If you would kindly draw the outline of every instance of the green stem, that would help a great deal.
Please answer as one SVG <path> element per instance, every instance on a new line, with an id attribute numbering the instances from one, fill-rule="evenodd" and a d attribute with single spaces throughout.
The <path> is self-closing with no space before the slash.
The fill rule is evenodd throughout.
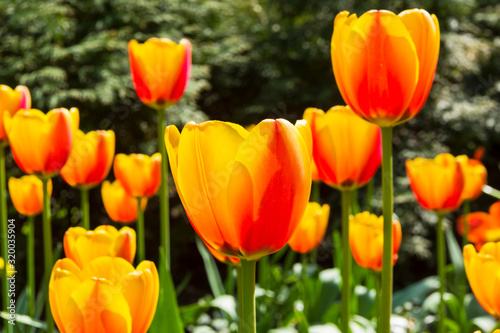
<path id="1" fill-rule="evenodd" d="M 87 189 L 81 189 L 81 207 L 82 223 L 82 227 L 86 229 L 86 230 L 90 230 L 89 209 L 89 190 Z"/>
<path id="2" fill-rule="evenodd" d="M 437 252 L 438 274 L 440 282 L 439 292 L 440 294 L 440 300 L 438 312 L 438 333 L 444 333 L 445 331 L 444 323 L 445 315 L 445 308 L 444 297 L 446 281 L 446 271 L 445 273 L 446 265 L 445 238 L 443 227 L 443 214 L 438 214 L 437 231 Z"/>
<path id="3" fill-rule="evenodd" d="M 243 318 L 244 318 L 243 309 L 243 277 L 242 268 L 240 267 L 236 267 L 237 277 L 237 294 L 238 310 L 239 330 L 243 330 L 244 323 Z"/>
<path id="4" fill-rule="evenodd" d="M 468 216 L 470 212 L 470 200 L 464 200 L 463 205 L 463 232 L 462 243 L 462 247 L 465 247 L 469 242 L 469 237 L 470 227 L 468 219 Z"/>
<path id="5" fill-rule="evenodd" d="M 347 333 L 349 332 L 350 308 L 350 285 L 351 263 L 351 254 L 349 242 L 349 217 L 351 205 L 351 198 L 352 192 L 348 190 L 343 190 L 341 194 L 342 207 L 341 211 L 342 225 L 342 273 L 342 289 L 341 306 L 342 310 L 341 317 L 341 331 Z"/>
<path id="6" fill-rule="evenodd" d="M 321 182 L 319 181 L 312 181 L 312 187 L 311 191 L 310 200 L 311 202 L 315 202 L 320 203 L 320 188 Z"/>
<path id="7" fill-rule="evenodd" d="M 317 249 L 315 249 L 310 252 L 310 261 L 313 265 L 317 263 Z"/>
<path id="8" fill-rule="evenodd" d="M 380 329 L 380 316 L 381 296 L 381 284 L 382 284 L 380 272 L 374 271 L 373 270 L 374 277 L 375 275 L 375 279 L 376 289 L 375 287 L 376 292 L 375 303 L 374 302 L 375 313 L 377 325 L 377 331 L 381 330 Z"/>
<path id="9" fill-rule="evenodd" d="M 53 263 L 52 242 L 51 217 L 50 212 L 50 197 L 48 194 L 48 178 L 41 178 L 43 185 L 43 212 L 42 216 L 43 220 L 43 229 L 44 251 L 44 258 L 45 272 L 50 276 L 54 262 Z M 51 312 L 48 292 L 50 288 L 46 288 L 46 312 L 47 332 L 52 333 L 54 328 L 54 324 Z"/>
<path id="10" fill-rule="evenodd" d="M 6 186 L 5 154 L 5 145 L 0 144 L 0 214 L 1 222 L 0 220 L 1 231 L 0 229 L 1 237 L 1 254 L 4 260 L 4 268 L 2 273 L 3 277 L 1 280 L 2 286 L 2 293 L 3 309 L 7 309 L 10 303 L 9 292 L 9 287 L 7 277 L 8 255 L 8 245 L 7 241 L 8 229 L 8 224 Z M 13 325 L 8 324 L 8 319 L 5 319 L 4 324 L 4 328 L 5 326 L 8 333 L 13 332 Z"/>
<path id="11" fill-rule="evenodd" d="M 392 225 L 393 213 L 393 172 L 392 149 L 392 127 L 381 127 L 382 137 L 382 181 L 383 203 L 383 218 L 384 222 L 383 229 L 384 234 L 383 247 L 382 287 L 380 314 L 380 333 L 390 333 L 390 321 L 392 310 L 393 265 L 392 259 L 393 251 L 393 229 Z"/>
<path id="12" fill-rule="evenodd" d="M 366 195 L 366 207 L 367 211 L 371 212 L 372 210 L 372 201 L 374 193 L 374 182 L 373 178 L 368 182 L 367 186 Z"/>
<path id="13" fill-rule="evenodd" d="M 159 190 L 160 200 L 160 242 L 164 251 L 167 269 L 170 271 L 170 224 L 169 217 L 168 172 L 168 159 L 164 140 L 164 136 L 166 124 L 165 119 L 165 109 L 158 110 L 158 150 L 161 154 L 162 159 L 161 172 L 161 185 Z"/>
<path id="14" fill-rule="evenodd" d="M 35 290 L 35 232 L 34 215 L 28 216 L 27 254 L 27 264 L 28 286 L 28 313 L 30 317 L 35 318 L 35 299 L 36 295 Z"/>
<path id="15" fill-rule="evenodd" d="M 138 208 L 137 230 L 138 251 L 138 261 L 139 263 L 145 260 L 145 241 L 144 220 L 144 212 L 141 206 L 141 198 L 137 198 Z"/>
<path id="16" fill-rule="evenodd" d="M 306 318 L 307 318 L 308 310 L 308 302 L 307 281 L 307 253 L 301 253 L 302 263 L 302 275 L 303 295 L 302 299 L 303 303 L 303 312 Z"/>
<path id="17" fill-rule="evenodd" d="M 255 299 L 255 281 L 256 261 L 251 261 L 241 260 L 242 282 L 242 312 L 243 316 L 241 321 L 240 319 L 240 326 L 238 333 L 256 333 Z"/>
<path id="18" fill-rule="evenodd" d="M 484 185 L 482 189 L 482 190 L 484 193 L 489 195 L 495 198 L 500 200 L 500 191 L 496 189 L 495 189 L 488 185 Z"/>

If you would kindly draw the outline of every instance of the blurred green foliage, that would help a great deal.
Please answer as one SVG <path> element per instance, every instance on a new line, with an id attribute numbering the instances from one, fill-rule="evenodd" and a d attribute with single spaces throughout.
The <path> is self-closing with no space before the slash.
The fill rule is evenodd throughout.
<path id="1" fill-rule="evenodd" d="M 404 165 L 406 159 L 418 156 L 432 157 L 441 152 L 471 155 L 478 146 L 487 148 L 484 161 L 489 171 L 489 184 L 499 189 L 500 132 L 500 6 L 496 0 L 368 1 L 235 0 L 231 1 L 191 0 L 92 0 L 88 1 L 68 0 L 0 1 L 0 83 L 11 85 L 25 84 L 31 89 L 34 107 L 45 111 L 57 107 L 79 107 L 81 114 L 81 128 L 85 131 L 96 129 L 114 129 L 117 137 L 117 153 L 154 153 L 156 145 L 156 114 L 141 104 L 133 89 L 129 70 L 127 44 L 130 39 L 143 41 L 152 36 L 167 37 L 176 41 L 186 36 L 193 44 L 193 72 L 186 94 L 179 104 L 168 110 L 168 123 L 180 126 L 190 120 L 219 119 L 247 125 L 268 118 L 300 119 L 306 106 L 325 108 L 344 103 L 337 89 L 330 62 L 330 41 L 334 17 L 341 9 L 360 14 L 372 8 L 386 8 L 395 12 L 414 7 L 424 8 L 438 16 L 442 33 L 441 52 L 435 82 L 428 101 L 421 113 L 413 120 L 396 128 L 394 142 L 396 187 L 395 211 L 403 225 L 404 239 L 395 273 L 396 290 L 433 273 L 435 265 L 433 253 L 435 218 L 417 205 L 409 188 Z M 174 282 L 178 284 L 186 274 L 194 277 L 180 296 L 180 304 L 187 304 L 206 294 L 209 289 L 195 245 L 194 233 L 182 214 L 182 208 L 171 186 Z M 60 242 L 67 227 L 79 223 L 79 194 L 59 179 L 54 183 L 53 206 L 57 213 L 54 218 L 54 239 Z M 146 212 L 148 257 L 156 258 L 158 202 L 152 199 Z M 99 188 L 91 191 L 91 224 L 110 223 L 102 205 Z M 321 197 L 332 205 L 332 221 L 339 222 L 339 194 L 323 185 Z M 494 200 L 484 196 L 472 204 L 473 210 L 485 210 Z M 318 263 L 330 268 L 332 254 L 326 251 Z M 381 212 L 381 192 L 377 189 L 374 202 L 376 214 Z M 20 175 L 11 157 L 8 161 L 8 175 Z M 322 249 L 331 249 L 331 238 L 327 237 Z M 381 178 L 377 173 L 375 184 L 379 188 Z M 451 227 L 457 213 L 449 215 Z M 360 202 L 364 201 L 364 189 L 359 194 Z M 18 216 L 11 205 L 10 216 Z"/>

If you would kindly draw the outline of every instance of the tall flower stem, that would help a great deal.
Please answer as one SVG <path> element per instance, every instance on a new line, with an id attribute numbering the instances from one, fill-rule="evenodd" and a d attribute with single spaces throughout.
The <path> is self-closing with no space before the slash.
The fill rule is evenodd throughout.
<path id="1" fill-rule="evenodd" d="M 239 329 L 242 330 L 244 325 L 244 319 L 243 321 L 244 316 L 243 311 L 243 277 L 242 268 L 240 267 L 236 267 L 237 277 L 237 293 L 238 311 Z"/>
<path id="2" fill-rule="evenodd" d="M 8 254 L 7 233 L 8 235 L 8 221 L 6 197 L 6 181 L 5 158 L 5 145 L 0 144 L 0 208 L 1 206 L 0 213 L 1 211 L 0 217 L 1 219 L 0 224 L 1 228 L 0 232 L 1 236 L 1 254 L 5 262 L 4 269 L 2 273 L 4 278 L 1 279 L 2 287 L 2 293 L 3 309 L 7 309 L 9 305 L 10 301 L 8 294 L 9 287 L 7 278 Z M 5 329 L 6 327 L 6 332 L 10 333 L 13 332 L 13 325 L 8 324 L 8 319 L 5 319 L 4 324 Z"/>
<path id="3" fill-rule="evenodd" d="M 45 273 L 50 275 L 54 261 L 53 263 L 52 242 L 51 220 L 50 209 L 50 197 L 48 193 L 48 178 L 43 177 L 41 178 L 43 185 L 43 212 L 42 217 L 43 229 L 44 251 L 44 257 Z M 46 288 L 46 292 L 45 296 L 46 302 L 46 314 L 47 332 L 52 333 L 54 328 L 54 324 L 51 312 L 48 292 L 50 288 Z"/>
<path id="4" fill-rule="evenodd" d="M 251 261 L 241 260 L 242 282 L 242 315 L 243 315 L 238 332 L 241 333 L 256 333 L 255 299 L 255 281 L 256 261 Z"/>
<path id="5" fill-rule="evenodd" d="M 86 229 L 86 230 L 90 230 L 89 209 L 89 190 L 87 189 L 81 189 L 81 205 L 82 223 L 82 227 Z"/>
<path id="6" fill-rule="evenodd" d="M 439 321 L 438 322 L 438 333 L 445 333 L 444 320 L 446 315 L 445 312 L 445 308 L 444 297 L 446 281 L 446 271 L 445 273 L 446 265 L 445 238 L 443 227 L 443 214 L 438 214 L 437 231 L 437 252 L 438 274 L 440 282 L 439 292 L 440 294 L 440 300 L 438 312 Z"/>
<path id="7" fill-rule="evenodd" d="M 393 251 L 393 229 L 392 225 L 393 215 L 393 172 L 392 149 L 392 137 L 393 127 L 381 127 L 382 139 L 382 181 L 383 203 L 383 218 L 384 222 L 383 229 L 384 236 L 383 247 L 382 287 L 380 314 L 380 328 L 379 333 L 390 333 L 390 323 L 392 308 L 393 267 L 392 259 Z"/>
<path id="8" fill-rule="evenodd" d="M 166 125 L 165 118 L 165 109 L 158 109 L 158 150 L 161 154 L 162 159 L 161 166 L 161 185 L 159 190 L 160 202 L 160 243 L 165 252 L 166 267 L 170 272 L 170 230 L 169 211 L 168 166 L 168 162 L 165 144 L 164 141 L 164 134 Z"/>
<path id="9" fill-rule="evenodd" d="M 375 283 L 376 287 L 375 292 L 376 290 L 375 305 L 374 303 L 375 309 L 375 313 L 377 325 L 377 329 L 381 328 L 380 327 L 380 320 L 381 290 L 381 284 L 382 284 L 381 280 L 381 276 L 380 272 L 374 271 L 371 273 L 374 274 L 375 278 Z"/>
<path id="10" fill-rule="evenodd" d="M 313 180 L 312 185 L 310 200 L 311 202 L 315 202 L 320 203 L 320 188 L 321 182 L 319 181 L 314 181 Z"/>
<path id="11" fill-rule="evenodd" d="M 341 331 L 348 333 L 349 331 L 350 309 L 350 295 L 351 287 L 350 289 L 351 261 L 351 254 L 349 242 L 349 217 L 351 206 L 351 200 L 352 192 L 349 190 L 344 190 L 341 193 L 342 208 L 341 206 L 342 234 L 342 286 L 341 307 L 342 311 L 341 318 Z"/>
<path id="12" fill-rule="evenodd" d="M 30 317 L 35 317 L 35 299 L 36 295 L 35 290 L 35 232 L 34 215 L 30 215 L 27 222 L 28 224 L 27 247 L 27 264 L 28 286 L 28 313 Z"/>
<path id="13" fill-rule="evenodd" d="M 463 232 L 462 243 L 462 247 L 464 247 L 469 243 L 469 239 L 470 225 L 468 220 L 468 216 L 470 212 L 470 200 L 464 200 L 463 203 Z"/>
<path id="14" fill-rule="evenodd" d="M 137 198 L 138 206 L 137 232 L 138 248 L 138 261 L 139 263 L 145 260 L 145 240 L 144 219 L 144 212 L 141 206 L 141 198 Z"/>

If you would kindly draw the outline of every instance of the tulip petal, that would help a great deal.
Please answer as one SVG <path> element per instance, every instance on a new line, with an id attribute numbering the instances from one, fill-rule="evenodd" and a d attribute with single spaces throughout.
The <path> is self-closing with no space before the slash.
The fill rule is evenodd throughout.
<path id="1" fill-rule="evenodd" d="M 238 225 L 234 228 L 240 231 L 239 239 L 241 239 L 240 251 L 247 260 L 253 260 L 263 255 L 277 251 L 287 243 L 295 230 L 305 210 L 311 187 L 311 180 L 309 152 L 304 141 L 295 127 L 285 120 L 263 120 L 251 132 L 238 151 L 229 183 L 228 196 L 228 207 L 231 207 L 229 225 Z"/>
<path id="2" fill-rule="evenodd" d="M 184 206 L 194 228 L 200 236 L 216 250 L 226 245 L 219 242 L 223 238 L 231 244 L 238 244 L 238 236 L 235 227 L 226 221 L 226 215 L 231 206 L 227 206 L 227 189 L 237 151 L 248 133 L 245 129 L 238 125 L 222 122 L 212 121 L 197 125 L 191 122 L 184 127 L 178 148 L 178 164 L 184 166 L 177 169 L 177 189 L 184 201 Z M 172 153 L 174 141 L 167 145 L 172 160 L 175 155 Z"/>
<path id="3" fill-rule="evenodd" d="M 129 305 L 130 311 L 133 315 L 132 329 L 132 333 L 142 333 L 147 331 L 154 317 L 155 312 L 159 295 L 159 279 L 155 264 L 149 261 L 142 261 L 135 271 L 127 275 L 127 276 L 122 282 L 123 290 L 123 294 Z"/>

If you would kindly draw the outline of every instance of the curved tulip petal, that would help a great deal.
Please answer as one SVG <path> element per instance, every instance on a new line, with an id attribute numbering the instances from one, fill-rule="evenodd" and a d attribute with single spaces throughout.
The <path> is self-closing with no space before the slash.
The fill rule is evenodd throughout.
<path id="1" fill-rule="evenodd" d="M 311 187 L 311 179 L 309 153 L 305 143 L 297 129 L 287 121 L 279 120 L 266 120 L 258 124 L 251 132 L 238 151 L 229 184 L 228 193 L 231 225 L 235 224 L 241 233 L 238 237 L 242 241 L 238 244 L 241 254 L 250 261 L 265 255 L 278 251 L 287 243 L 299 223 L 307 204 Z M 237 176 L 233 173 L 238 169 Z"/>
<path id="2" fill-rule="evenodd" d="M 3 114 L 8 113 L 11 117 L 17 112 L 23 109 L 27 110 L 31 108 L 31 96 L 29 91 L 26 86 L 18 86 L 13 90 L 8 86 L 4 85 L 0 85 L 0 141 L 7 140 L 7 135 L 5 131 L 4 126 Z"/>
<path id="3" fill-rule="evenodd" d="M 137 203 L 137 199 L 127 194 L 120 181 L 117 180 L 112 183 L 108 181 L 104 181 L 101 188 L 101 192 L 103 203 L 107 213 L 113 221 L 118 222 L 127 223 L 135 221 L 137 218 L 138 210 Z M 141 205 L 142 209 L 145 210 L 147 205 L 147 198 L 143 198 Z"/>
<path id="4" fill-rule="evenodd" d="M 11 199 L 17 211 L 22 214 L 27 216 L 36 215 L 42 212 L 43 208 L 43 196 L 42 181 L 36 176 L 32 175 L 28 175 L 20 178 L 10 177 L 8 182 L 8 186 Z M 51 197 L 52 189 L 52 182 L 49 178 L 48 183 L 48 193 Z"/>

